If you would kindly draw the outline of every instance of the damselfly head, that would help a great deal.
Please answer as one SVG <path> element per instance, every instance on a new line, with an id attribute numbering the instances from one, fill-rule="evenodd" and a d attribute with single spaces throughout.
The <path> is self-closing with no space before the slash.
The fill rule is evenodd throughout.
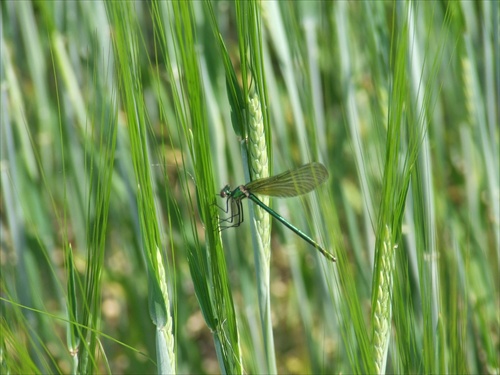
<path id="1" fill-rule="evenodd" d="M 230 195 L 231 192 L 230 187 L 231 186 L 227 185 L 220 191 L 220 197 L 224 198 Z"/>

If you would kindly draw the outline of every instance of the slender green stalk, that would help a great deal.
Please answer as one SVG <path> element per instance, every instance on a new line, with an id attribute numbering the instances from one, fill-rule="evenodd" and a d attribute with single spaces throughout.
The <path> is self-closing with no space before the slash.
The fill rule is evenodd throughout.
<path id="1" fill-rule="evenodd" d="M 169 306 L 170 302 L 167 290 L 165 271 L 163 266 L 162 255 L 159 249 L 163 248 L 160 231 L 160 224 L 155 202 L 156 198 L 153 188 L 154 180 L 149 157 L 147 139 L 148 124 L 142 89 L 142 85 L 139 79 L 139 39 L 140 33 L 137 29 L 137 18 L 131 3 L 107 3 L 109 16 L 115 32 L 113 41 L 117 65 L 117 74 L 120 80 L 121 95 L 129 118 L 128 128 L 131 145 L 131 154 L 137 189 L 138 212 L 144 256 L 146 263 L 148 286 L 148 304 L 150 317 L 156 327 L 155 334 L 157 362 L 157 372 L 162 373 L 176 373 L 176 365 L 172 319 Z"/>
<path id="2" fill-rule="evenodd" d="M 256 280 L 258 287 L 259 308 L 261 321 L 261 326 L 267 363 L 267 371 L 271 373 L 276 372 L 276 367 L 275 348 L 272 326 L 271 305 L 270 284 L 270 267 L 271 251 L 270 247 L 271 233 L 271 225 L 269 216 L 265 214 L 261 207 L 250 208 L 252 220 L 252 228 L 256 274 Z M 248 158 L 247 163 L 249 166 L 251 180 L 269 177 L 269 164 L 267 146 L 268 142 L 266 137 L 264 120 L 261 109 L 260 98 L 254 91 L 248 101 Z M 269 197 L 263 197 L 265 206 L 269 204 Z M 250 5 L 247 9 L 251 10 L 254 5 Z M 239 200 L 239 207 L 241 208 L 241 200 Z M 245 150 L 243 154 L 245 157 Z"/>
<path id="3" fill-rule="evenodd" d="M 195 47 L 197 35 L 195 27 L 194 8 L 198 3 L 176 1 L 171 3 L 157 2 L 158 15 L 170 15 L 162 20 L 161 28 L 168 25 L 168 31 L 173 34 L 171 45 L 161 45 L 164 51 L 171 49 L 173 53 L 168 56 L 167 70 L 171 80 L 175 82 L 178 69 L 189 79 L 173 89 L 174 103 L 178 121 L 177 131 L 183 135 L 187 150 L 187 156 L 197 161 L 193 167 L 196 186 L 197 207 L 195 207 L 188 184 L 189 180 L 187 171 L 183 170 L 184 180 L 182 188 L 187 202 L 192 211 L 198 210 L 205 229 L 205 243 L 203 244 L 197 232 L 196 216 L 191 215 L 191 231 L 195 242 L 192 248 L 186 246 L 184 256 L 188 261 L 195 291 L 205 320 L 213 335 L 214 343 L 220 368 L 223 373 L 239 374 L 243 372 L 238 330 L 226 262 L 214 220 L 216 208 L 213 204 L 213 167 L 210 153 L 209 136 L 210 131 L 207 126 L 206 111 L 199 57 Z M 160 27 L 159 34 L 163 38 L 164 32 Z M 183 102 L 189 102 L 189 106 L 185 107 Z M 164 41 L 160 39 L 162 43 L 167 43 L 171 40 Z"/>
<path id="4" fill-rule="evenodd" d="M 392 89 L 389 105 L 389 111 L 382 194 L 377 225 L 377 240 L 375 248 L 375 259 L 372 290 L 372 339 L 375 371 L 379 373 L 386 371 L 387 358 L 391 336 L 391 325 L 393 305 L 394 268 L 399 239 L 401 235 L 401 225 L 411 173 L 420 143 L 416 137 L 411 137 L 408 149 L 403 148 L 404 143 L 402 139 L 403 125 L 409 119 L 404 118 L 403 106 L 408 100 L 408 86 L 406 66 L 408 39 L 408 23 L 407 14 L 409 7 L 402 7 L 406 18 L 394 25 L 393 69 L 394 85 Z M 405 154 L 404 163 L 401 163 L 401 153 Z M 418 134 L 416 130 L 409 134 Z"/>
<path id="5" fill-rule="evenodd" d="M 241 72 L 243 80 L 242 89 L 243 96 L 246 100 L 246 106 L 242 109 L 245 120 L 242 135 L 247 137 L 247 143 L 242 145 L 242 157 L 245 173 L 249 179 L 253 180 L 269 176 L 271 168 L 271 138 L 266 81 L 262 50 L 263 39 L 262 32 L 262 24 L 260 12 L 260 3 L 256 1 L 237 1 L 235 6 L 237 20 L 239 48 L 241 65 Z M 260 207 L 249 209 L 252 216 L 252 231 L 257 289 L 262 336 L 266 361 L 266 367 L 262 370 L 276 374 L 277 370 L 271 311 L 270 270 L 270 248 L 271 228 L 269 216 L 264 214 Z M 248 167 L 249 175 L 245 172 Z M 265 203 L 269 203 L 265 197 Z"/>

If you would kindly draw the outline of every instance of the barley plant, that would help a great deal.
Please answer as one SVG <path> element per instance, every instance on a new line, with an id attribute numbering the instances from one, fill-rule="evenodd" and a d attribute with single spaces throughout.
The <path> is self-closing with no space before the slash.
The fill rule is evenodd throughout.
<path id="1" fill-rule="evenodd" d="M 291 373 L 500 373 L 500 171 L 499 160 L 500 56 L 499 1 L 177 1 L 5 1 L 1 3 L 1 40 L 0 373 L 38 373 L 211 373 L 244 374 Z M 287 199 L 259 196 L 261 200 L 337 258 L 334 263 L 243 195 L 239 201 L 220 191 L 227 184 L 233 189 L 311 162 L 324 164 L 330 177 L 310 193 Z"/>

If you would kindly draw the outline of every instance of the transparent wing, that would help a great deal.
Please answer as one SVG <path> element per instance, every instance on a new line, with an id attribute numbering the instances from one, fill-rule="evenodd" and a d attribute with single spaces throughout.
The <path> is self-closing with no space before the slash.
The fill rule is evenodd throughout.
<path id="1" fill-rule="evenodd" d="M 314 162 L 302 166 L 296 169 L 287 171 L 274 176 L 253 181 L 246 185 L 246 189 L 252 193 L 277 197 L 292 197 L 308 193 L 314 189 L 328 178 L 328 172 L 322 164 Z"/>

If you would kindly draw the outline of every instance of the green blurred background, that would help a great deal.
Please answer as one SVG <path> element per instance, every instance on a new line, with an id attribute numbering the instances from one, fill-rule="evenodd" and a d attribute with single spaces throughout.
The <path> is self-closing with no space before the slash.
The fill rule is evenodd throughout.
<path id="1" fill-rule="evenodd" d="M 172 373 L 360 373 L 367 372 L 500 373 L 500 269 L 499 108 L 500 78 L 498 1 L 329 2 L 123 1 L 2 1 L 1 64 L 1 287 L 0 364 L 2 373 L 151 373 L 164 371 L 163 358 L 169 358 Z M 315 250 L 275 221 L 272 227 L 269 286 L 256 268 L 250 220 L 220 233 L 217 228 L 217 194 L 225 184 L 244 184 L 254 161 L 247 151 L 248 99 L 257 92 L 265 131 L 264 147 L 274 174 L 314 160 L 323 163 L 331 173 L 328 182 L 306 197 L 271 201 L 272 207 L 335 254 L 338 263 L 329 265 Z M 267 340 L 258 302 L 261 290 L 269 287 L 270 296 Z M 245 215 L 252 215 L 245 201 Z"/>

